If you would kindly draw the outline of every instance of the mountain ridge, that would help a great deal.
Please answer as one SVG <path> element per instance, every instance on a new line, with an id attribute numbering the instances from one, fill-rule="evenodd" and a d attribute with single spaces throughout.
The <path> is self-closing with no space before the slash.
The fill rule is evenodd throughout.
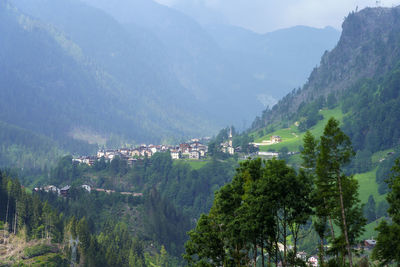
<path id="1" fill-rule="evenodd" d="M 327 98 L 330 93 L 334 94 L 336 98 L 340 97 L 346 90 L 362 79 L 376 77 L 393 68 L 400 59 L 400 49 L 396 44 L 400 41 L 400 37 L 395 33 L 399 31 L 400 11 L 400 6 L 392 8 L 367 8 L 355 13 L 353 12 L 349 14 L 343 23 L 342 28 L 342 34 L 338 43 L 331 52 L 327 52 L 322 56 L 320 65 L 313 70 L 310 75 L 307 82 L 303 85 L 302 89 L 293 91 L 287 95 L 275 106 L 269 111 L 264 111 L 263 121 L 263 125 L 274 122 L 280 119 L 293 116 L 303 102 L 308 103 L 317 99 L 320 97 Z"/>

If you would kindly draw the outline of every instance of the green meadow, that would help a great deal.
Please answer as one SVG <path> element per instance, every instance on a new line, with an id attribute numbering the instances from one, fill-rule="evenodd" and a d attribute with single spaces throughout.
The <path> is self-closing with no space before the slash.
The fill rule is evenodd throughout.
<path id="1" fill-rule="evenodd" d="M 260 143 L 264 140 L 269 140 L 273 136 L 280 136 L 283 142 L 276 144 L 264 146 L 260 146 L 260 151 L 268 151 L 272 150 L 279 151 L 282 147 L 287 147 L 289 151 L 299 151 L 299 146 L 301 146 L 303 137 L 305 133 L 300 133 L 297 128 L 299 128 L 294 123 L 288 128 L 280 129 L 269 134 L 256 139 L 253 142 Z M 317 124 L 310 128 L 311 133 L 315 136 L 318 137 L 322 135 L 325 126 L 329 119 L 333 117 L 341 122 L 343 118 L 343 114 L 340 107 L 330 110 L 320 110 L 320 114 L 324 117 Z M 253 137 L 255 134 L 253 132 Z"/>

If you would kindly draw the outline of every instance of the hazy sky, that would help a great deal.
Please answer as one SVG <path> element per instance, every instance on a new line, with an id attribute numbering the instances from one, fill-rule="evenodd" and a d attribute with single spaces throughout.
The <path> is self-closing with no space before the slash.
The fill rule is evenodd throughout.
<path id="1" fill-rule="evenodd" d="M 218 19 L 229 23 L 235 25 L 250 29 L 257 32 L 263 33 L 296 25 L 305 25 L 319 27 L 332 26 L 340 30 L 344 18 L 348 13 L 356 9 L 357 5 L 359 10 L 367 6 L 374 7 L 378 5 L 388 7 L 400 5 L 400 0 L 382 0 L 378 1 L 374 0 L 156 0 L 157 2 L 171 6 L 176 6 L 181 9 L 194 13 L 199 17 L 204 17 L 208 16 L 207 19 Z"/>

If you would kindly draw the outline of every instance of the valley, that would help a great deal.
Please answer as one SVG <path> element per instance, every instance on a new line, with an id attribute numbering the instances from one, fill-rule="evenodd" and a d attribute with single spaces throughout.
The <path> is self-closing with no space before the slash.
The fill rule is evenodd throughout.
<path id="1" fill-rule="evenodd" d="M 341 32 L 331 27 L 316 28 L 298 25 L 261 34 L 223 21 L 205 23 L 184 8 L 149 0 L 56 0 L 6 0 L 0 2 L 0 138 L 0 266 L 137 266 L 141 267 L 192 266 L 357 266 L 394 265 L 400 263 L 400 256 L 392 248 L 399 245 L 400 159 L 400 7 L 368 7 L 348 13 L 343 22 Z"/>

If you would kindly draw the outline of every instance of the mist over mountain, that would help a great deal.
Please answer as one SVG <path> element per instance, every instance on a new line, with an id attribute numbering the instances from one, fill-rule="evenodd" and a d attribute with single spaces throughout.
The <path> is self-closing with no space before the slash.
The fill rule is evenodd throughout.
<path id="1" fill-rule="evenodd" d="M 180 11 L 146 0 L 131 1 L 73 0 L 10 0 L 2 4 L 3 56 L 2 64 L 9 74 L 4 78 L 2 94 L 8 101 L 2 106 L 1 121 L 41 134 L 62 143 L 65 148 L 75 142 L 85 142 L 110 146 L 123 143 L 158 142 L 195 136 L 213 135 L 219 127 L 234 124 L 242 128 L 258 113 L 305 80 L 307 71 L 318 63 L 317 58 L 334 44 L 339 33 L 331 28 L 315 29 L 304 27 L 296 27 L 263 35 L 228 25 L 218 24 L 204 26 Z M 30 103 L 21 107 L 18 103 Z"/>
<path id="2" fill-rule="evenodd" d="M 6 37 L 2 43 L 1 61 L 3 72 L 1 76 L 2 83 L 1 98 L 1 120 L 55 139 L 64 147 L 70 150 L 75 139 L 86 142 L 104 144 L 115 136 L 120 140 L 157 141 L 166 136 L 188 134 L 193 129 L 192 134 L 213 128 L 209 125 L 200 130 L 206 121 L 196 119 L 201 110 L 192 113 L 180 111 L 175 105 L 179 99 L 174 98 L 173 91 L 166 91 L 171 95 L 159 101 L 168 101 L 166 105 L 159 105 L 156 91 L 144 88 L 144 84 L 135 84 L 135 88 L 142 89 L 136 92 L 112 76 L 96 63 L 84 55 L 84 50 L 52 26 L 39 22 L 19 13 L 9 5 L 3 3 L 1 13 L 1 35 Z M 182 107 L 191 102 L 189 97 L 187 102 Z M 182 125 L 187 127 L 183 133 Z M 154 95 L 144 94 L 148 92 Z"/>
<path id="3" fill-rule="evenodd" d="M 320 29 L 303 26 L 297 26 L 264 34 L 259 34 L 237 27 L 219 24 L 205 26 L 207 30 L 210 33 L 222 48 L 227 58 L 234 62 L 240 62 L 240 72 L 243 76 L 248 77 L 248 84 L 252 91 L 263 104 L 271 107 L 291 89 L 296 88 L 305 82 L 309 74 L 316 66 L 324 52 L 333 48 L 340 36 L 340 32 L 330 27 Z"/>

